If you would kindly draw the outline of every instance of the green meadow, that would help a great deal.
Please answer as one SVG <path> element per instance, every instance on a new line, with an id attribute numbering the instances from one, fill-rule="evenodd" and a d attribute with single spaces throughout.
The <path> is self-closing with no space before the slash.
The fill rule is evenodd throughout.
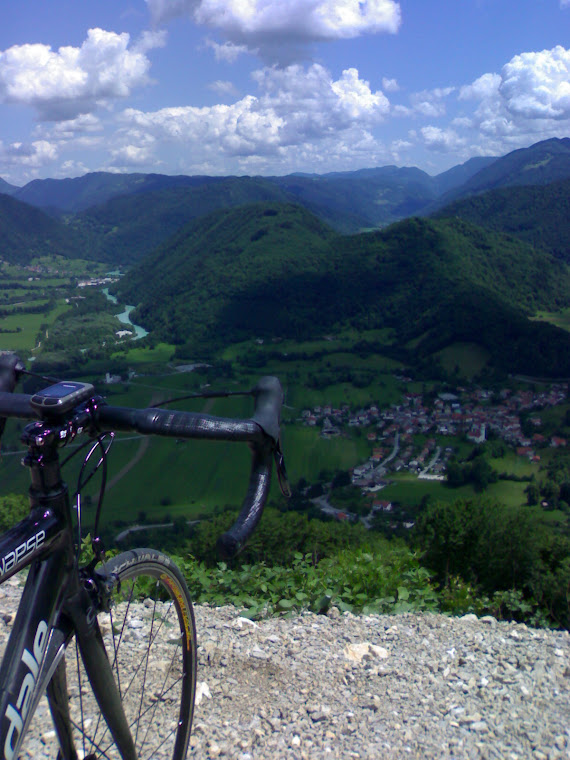
<path id="1" fill-rule="evenodd" d="M 47 329 L 55 322 L 60 315 L 71 308 L 64 300 L 60 300 L 49 313 L 34 313 L 30 314 L 20 313 L 13 314 L 0 318 L 0 349 L 18 352 L 23 351 L 30 351 L 36 347 L 38 342 L 38 336 L 42 328 Z"/>

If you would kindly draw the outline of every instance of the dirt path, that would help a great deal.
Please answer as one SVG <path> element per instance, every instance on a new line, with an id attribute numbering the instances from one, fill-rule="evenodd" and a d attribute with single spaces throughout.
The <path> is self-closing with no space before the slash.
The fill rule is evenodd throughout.
<path id="1" fill-rule="evenodd" d="M 106 487 L 106 491 L 110 489 L 129 473 L 132 468 L 140 461 L 148 449 L 150 444 L 149 436 L 141 436 L 140 444 L 136 453 L 133 457 L 108 483 Z M 149 406 L 159 403 L 165 396 L 161 393 L 154 393 L 150 401 Z"/>
<path id="2" fill-rule="evenodd" d="M 148 449 L 150 444 L 149 437 L 147 436 L 141 436 L 140 444 L 136 453 L 130 461 L 109 481 L 106 487 L 106 491 L 110 489 L 119 482 L 122 478 L 126 476 L 131 469 L 140 461 Z"/>

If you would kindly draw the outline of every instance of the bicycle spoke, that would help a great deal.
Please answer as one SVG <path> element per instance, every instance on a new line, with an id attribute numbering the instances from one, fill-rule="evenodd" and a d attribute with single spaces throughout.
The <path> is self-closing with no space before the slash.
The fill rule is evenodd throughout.
<path id="1" fill-rule="evenodd" d="M 125 729 L 130 731 L 138 760 L 185 760 L 193 711 L 196 661 L 195 628 L 191 604 L 183 578 L 167 557 L 153 550 L 136 550 L 109 561 L 109 577 L 116 567 L 117 583 L 111 594 L 110 613 L 99 613 L 99 628 L 126 719 Z M 100 707 L 86 675 L 97 667 L 97 653 L 87 648 L 80 654 L 75 637 L 71 637 L 62 666 L 67 674 L 67 681 L 61 683 L 61 721 L 79 757 L 101 760 L 123 760 L 106 720 L 106 692 L 102 690 Z M 83 657 L 90 657 L 86 672 Z"/>

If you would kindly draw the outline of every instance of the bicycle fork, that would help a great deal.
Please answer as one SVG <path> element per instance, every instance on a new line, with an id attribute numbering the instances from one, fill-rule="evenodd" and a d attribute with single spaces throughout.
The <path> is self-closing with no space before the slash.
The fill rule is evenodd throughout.
<path id="1" fill-rule="evenodd" d="M 104 720 L 123 760 L 137 760 L 136 750 L 124 711 L 121 698 L 97 619 L 97 614 L 104 607 L 97 592 L 98 586 L 97 582 L 92 583 L 88 590 L 88 578 L 66 602 L 64 611 L 70 622 L 67 638 L 69 640 L 74 631 L 88 681 Z M 74 724 L 69 711 L 66 667 L 65 658 L 61 658 L 47 689 L 48 700 L 61 749 L 57 760 L 78 760 L 72 732 L 75 726 L 81 733 L 82 727 Z M 104 747 L 94 746 L 88 748 L 95 751 L 85 757 L 96 759 L 106 756 Z M 106 584 L 106 579 L 100 578 L 99 580 Z"/>

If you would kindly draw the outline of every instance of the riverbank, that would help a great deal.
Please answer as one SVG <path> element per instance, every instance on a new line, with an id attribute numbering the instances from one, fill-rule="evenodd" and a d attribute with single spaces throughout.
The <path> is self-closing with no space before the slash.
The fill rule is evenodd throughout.
<path id="1" fill-rule="evenodd" d="M 137 340 L 142 338 L 149 334 L 142 326 L 134 324 L 130 319 L 131 312 L 135 309 L 135 305 L 126 305 L 121 313 L 116 314 L 116 315 L 120 322 L 133 328 L 135 333 L 133 340 Z M 115 304 L 118 304 L 118 299 L 113 295 L 109 293 L 109 288 L 107 286 L 101 290 L 108 300 Z"/>

